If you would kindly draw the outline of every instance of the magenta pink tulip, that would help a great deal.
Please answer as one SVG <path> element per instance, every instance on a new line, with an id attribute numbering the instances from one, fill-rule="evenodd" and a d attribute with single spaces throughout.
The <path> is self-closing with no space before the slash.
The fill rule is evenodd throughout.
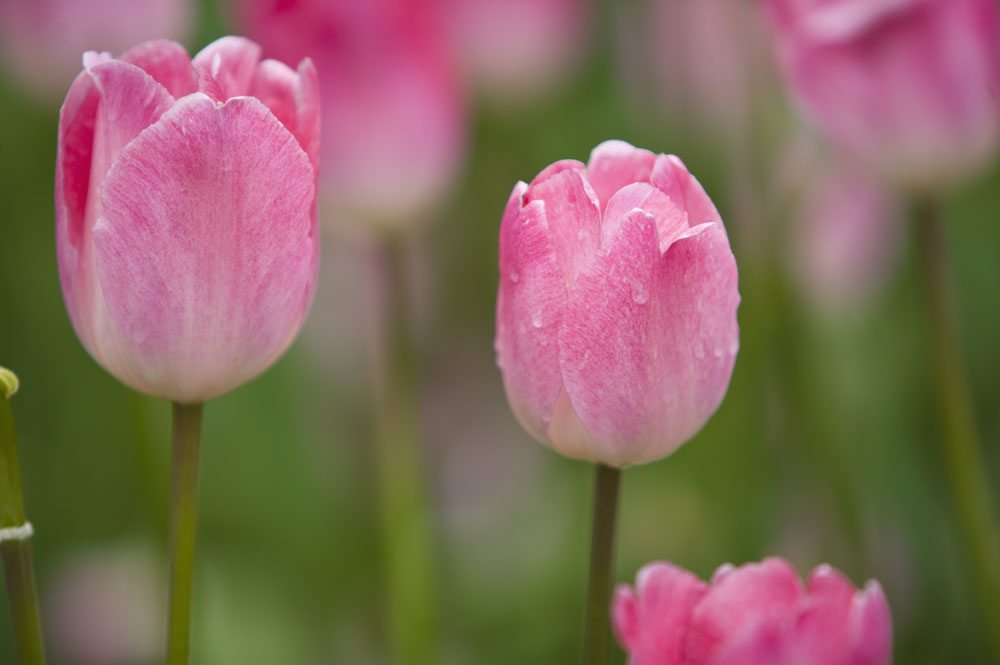
<path id="1" fill-rule="evenodd" d="M 896 184 L 913 189 L 936 190 L 967 176 L 994 158 L 1000 136 L 1000 11 L 995 0 L 769 0 L 783 65 L 792 88 L 808 115 L 844 150 Z"/>
<path id="2" fill-rule="evenodd" d="M 638 573 L 635 589 L 624 585 L 616 590 L 612 611 L 613 625 L 619 641 L 628 654 L 628 665 L 888 665 L 891 660 L 892 631 L 890 611 L 879 583 L 872 580 L 859 592 L 842 574 L 826 564 L 814 569 L 805 588 L 790 564 L 779 558 L 768 558 L 758 564 L 747 564 L 737 568 L 727 565 L 718 569 L 708 585 L 686 571 L 666 562 L 648 564 Z"/>
<path id="3" fill-rule="evenodd" d="M 529 185 L 519 181 L 510 198 L 501 224 L 496 349 L 508 399 L 520 423 L 535 437 L 565 455 L 619 467 L 664 458 L 695 434 L 716 410 L 726 391 L 738 349 L 737 268 L 722 221 L 706 192 L 676 156 L 657 155 L 620 141 L 607 141 L 593 150 L 588 165 L 568 159 L 548 166 Z"/>
<path id="4" fill-rule="evenodd" d="M 330 221 L 346 216 L 374 225 L 395 226 L 411 223 L 441 198 L 456 180 L 464 151 L 466 116 L 459 76 L 443 44 L 443 35 L 432 19 L 427 0 L 233 0 L 232 7 L 249 35 L 261 43 L 266 55 L 290 62 L 307 56 L 315 61 L 321 82 L 323 121 L 321 196 L 337 214 Z"/>
<path id="5" fill-rule="evenodd" d="M 56 172 L 56 238 L 63 295 L 72 324 L 84 346 L 110 373 L 134 389 L 180 402 L 199 402 L 220 395 L 260 374 L 286 350 L 304 321 L 314 290 L 318 263 L 316 195 L 319 119 L 317 80 L 311 63 L 303 60 L 297 72 L 274 60 L 259 61 L 259 46 L 245 39 L 227 36 L 208 46 L 191 60 L 179 44 L 161 40 L 138 45 L 116 59 L 107 54 L 86 53 L 84 71 L 75 79 L 61 111 Z"/>
<path id="6" fill-rule="evenodd" d="M 79 71 L 79 55 L 89 49 L 119 52 L 139 42 L 156 38 L 185 39 L 190 31 L 194 9 L 193 0 L 34 0 L 0 0 L 0 53 L 3 63 L 22 85 L 39 96 L 57 100 Z"/>

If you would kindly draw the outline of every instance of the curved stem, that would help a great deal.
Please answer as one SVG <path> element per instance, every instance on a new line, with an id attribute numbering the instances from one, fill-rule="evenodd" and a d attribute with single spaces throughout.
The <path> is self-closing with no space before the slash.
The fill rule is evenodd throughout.
<path id="1" fill-rule="evenodd" d="M 173 403 L 173 435 L 170 540 L 170 571 L 168 606 L 167 652 L 167 665 L 186 665 L 188 660 L 190 637 L 190 617 L 197 523 L 198 465 L 203 405 Z"/>
<path id="2" fill-rule="evenodd" d="M 975 580 L 988 639 L 995 663 L 1000 663 L 1000 592 L 1000 537 L 993 502 L 985 473 L 970 391 L 963 363 L 952 295 L 944 227 L 935 201 L 923 200 L 915 204 L 914 213 L 933 346 L 932 353 L 939 400 L 942 451 L 961 533 Z"/>
<path id="3" fill-rule="evenodd" d="M 610 609 L 618 502 L 621 471 L 598 463 L 596 469 L 593 522 L 583 654 L 583 665 L 604 665 L 608 662 L 610 635 Z"/>
<path id="4" fill-rule="evenodd" d="M 45 659 L 38 600 L 30 544 L 28 539 L 14 539 L 0 543 L 0 553 L 2 557 L 19 665 L 44 665 Z M 9 400 L 17 386 L 16 376 L 0 366 L 0 528 L 17 528 L 27 524 L 24 509 L 12 409 Z"/>

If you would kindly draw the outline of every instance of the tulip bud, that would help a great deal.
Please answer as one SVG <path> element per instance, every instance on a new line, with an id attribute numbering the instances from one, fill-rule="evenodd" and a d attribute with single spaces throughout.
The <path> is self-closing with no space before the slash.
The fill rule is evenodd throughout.
<path id="1" fill-rule="evenodd" d="M 826 564 L 815 568 L 805 589 L 791 566 L 781 558 L 768 558 L 758 564 L 719 567 L 708 585 L 684 570 L 665 562 L 650 563 L 639 571 L 634 589 L 624 584 L 617 589 L 612 606 L 612 622 L 619 641 L 629 656 L 628 665 L 888 665 L 891 660 L 892 630 L 889 608 L 879 583 L 870 580 L 860 592 L 842 574 Z"/>
<path id="2" fill-rule="evenodd" d="M 225 37 L 207 46 L 192 61 L 180 45 L 167 41 L 146 42 L 117 57 L 90 52 L 84 56 L 85 70 L 76 78 L 61 109 L 56 170 L 56 236 L 62 292 L 73 327 L 88 352 L 113 375 L 134 389 L 180 402 L 200 402 L 225 393 L 261 373 L 285 351 L 303 324 L 314 290 L 319 260 L 315 187 L 319 123 L 317 82 L 312 63 L 303 60 L 297 73 L 278 61 L 259 61 L 259 46 L 243 38 Z"/>
<path id="3" fill-rule="evenodd" d="M 657 155 L 620 141 L 608 141 L 595 148 L 587 165 L 569 159 L 545 168 L 530 184 L 517 183 L 507 205 L 500 231 L 500 282 L 498 294 L 496 348 L 507 397 L 517 418 L 534 437 L 565 455 L 619 467 L 665 457 L 696 433 L 716 410 L 726 392 L 738 347 L 736 264 L 720 216 L 705 191 L 676 156 Z"/>
<path id="4" fill-rule="evenodd" d="M 915 190 L 938 190 L 975 172 L 994 159 L 1000 139 L 1000 12 L 994 0 L 769 0 L 780 56 L 789 84 L 806 112 L 838 146 L 896 185 Z"/>

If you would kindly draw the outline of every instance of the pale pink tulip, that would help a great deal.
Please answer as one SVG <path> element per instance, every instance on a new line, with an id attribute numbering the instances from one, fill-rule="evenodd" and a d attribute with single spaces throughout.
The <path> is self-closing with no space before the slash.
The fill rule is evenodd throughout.
<path id="1" fill-rule="evenodd" d="M 440 6 L 441 20 L 448 28 L 459 61 L 471 84 L 492 100 L 501 105 L 515 105 L 538 98 L 558 87 L 571 72 L 584 54 L 589 4 L 583 0 L 436 0 Z"/>
<path id="2" fill-rule="evenodd" d="M 635 588 L 624 585 L 617 588 L 612 606 L 612 622 L 619 641 L 628 654 L 628 665 L 888 665 L 891 660 L 892 630 L 889 608 L 879 583 L 870 580 L 860 592 L 842 574 L 826 564 L 815 568 L 805 588 L 790 565 L 781 558 L 768 558 L 758 564 L 719 567 L 708 585 L 687 571 L 662 561 L 647 565 L 638 573 Z"/>
<path id="3" fill-rule="evenodd" d="M 337 213 L 332 221 L 345 215 L 373 225 L 393 226 L 411 223 L 442 197 L 455 182 L 464 151 L 466 116 L 459 78 L 425 0 L 234 0 L 232 7 L 249 35 L 261 43 L 266 55 L 290 62 L 306 56 L 315 61 L 321 82 L 323 121 L 321 197 Z"/>
<path id="4" fill-rule="evenodd" d="M 62 290 L 71 322 L 84 346 L 107 371 L 134 389 L 180 402 L 200 402 L 224 393 L 260 374 L 288 348 L 305 318 L 315 286 L 318 263 L 316 196 L 319 120 L 317 81 L 312 63 L 303 60 L 297 72 L 274 60 L 259 61 L 259 46 L 245 39 L 227 36 L 207 46 L 192 60 L 176 42 L 148 41 L 125 52 L 120 58 L 89 52 L 61 110 L 56 171 L 56 237 Z"/>
<path id="5" fill-rule="evenodd" d="M 79 71 L 80 54 L 88 50 L 120 52 L 134 44 L 157 38 L 185 39 L 190 31 L 194 10 L 191 0 L 32 0 L 0 0 L 0 53 L 7 69 L 24 87 L 41 97 L 58 99 Z"/>
<path id="6" fill-rule="evenodd" d="M 607 141 L 593 150 L 588 165 L 568 159 L 548 166 L 529 185 L 519 181 L 509 199 L 500 230 L 500 283 L 498 291 L 496 349 L 508 399 L 521 424 L 535 437 L 565 455 L 620 466 L 664 458 L 695 434 L 716 410 L 726 391 L 738 349 L 737 268 L 722 221 L 707 193 L 676 156 L 657 155 L 620 141 Z"/>
<path id="7" fill-rule="evenodd" d="M 994 159 L 1000 138 L 1000 10 L 994 0 L 768 0 L 781 58 L 791 88 L 806 112 L 839 147 L 897 185 L 922 190 L 938 190 L 972 174 Z"/>

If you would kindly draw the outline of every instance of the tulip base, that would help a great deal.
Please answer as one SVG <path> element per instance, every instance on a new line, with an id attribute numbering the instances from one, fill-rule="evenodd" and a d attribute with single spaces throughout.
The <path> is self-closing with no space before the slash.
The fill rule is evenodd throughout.
<path id="1" fill-rule="evenodd" d="M 984 465 L 968 381 L 964 369 L 951 290 L 945 232 L 939 210 L 934 201 L 919 201 L 914 208 L 914 220 L 933 347 L 931 351 L 939 402 L 942 450 L 959 527 L 969 557 L 994 662 L 1000 664 L 1000 632 L 995 629 L 1000 623 L 1000 533 L 987 480 L 983 472 Z"/>
<path id="2" fill-rule="evenodd" d="M 610 606 L 614 567 L 614 553 L 621 470 L 597 463 L 596 468 L 589 576 L 582 663 L 586 665 L 607 665 L 609 654 L 610 632 Z"/>
<path id="3" fill-rule="evenodd" d="M 198 468 L 203 405 L 173 403 L 173 435 L 170 534 L 168 618 L 167 637 L 167 665 L 186 665 L 188 661 L 190 638 L 190 618 L 197 522 Z"/>

